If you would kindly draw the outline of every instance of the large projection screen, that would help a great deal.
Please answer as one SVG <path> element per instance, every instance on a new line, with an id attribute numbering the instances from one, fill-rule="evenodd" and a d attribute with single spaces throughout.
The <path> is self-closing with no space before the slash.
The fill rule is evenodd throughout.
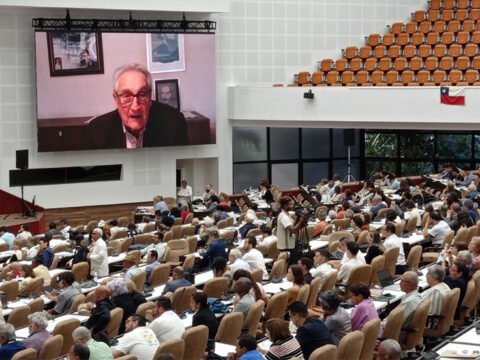
<path id="1" fill-rule="evenodd" d="M 102 149 L 135 148 L 165 146 L 184 146 L 215 143 L 216 115 L 215 71 L 215 34 L 158 34 L 134 33 L 55 32 L 37 31 L 35 35 L 36 61 L 38 148 L 39 152 Z M 125 69 L 114 85 L 114 73 L 120 69 Z M 147 79 L 148 72 L 152 78 L 151 87 Z"/>

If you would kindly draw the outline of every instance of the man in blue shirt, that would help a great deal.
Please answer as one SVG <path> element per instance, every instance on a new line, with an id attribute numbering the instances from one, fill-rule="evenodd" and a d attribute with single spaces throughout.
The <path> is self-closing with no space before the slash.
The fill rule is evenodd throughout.
<path id="1" fill-rule="evenodd" d="M 172 271 L 172 280 L 166 283 L 164 289 L 162 293 L 162 295 L 167 294 L 165 293 L 170 292 L 174 293 L 176 289 L 182 287 L 190 286 L 192 285 L 189 281 L 184 278 L 184 271 L 183 267 L 179 266 L 176 266 Z"/>
<path id="2" fill-rule="evenodd" d="M 209 234 L 209 240 L 210 244 L 206 250 L 199 250 L 200 255 L 205 259 L 209 261 L 208 269 L 212 269 L 213 262 L 215 258 L 220 257 L 227 259 L 227 254 L 225 250 L 226 246 L 224 240 L 219 238 L 219 233 L 215 230 L 211 230 Z"/>
<path id="3" fill-rule="evenodd" d="M 150 250 L 147 255 L 147 264 L 145 268 L 146 274 L 146 284 L 149 284 L 149 280 L 152 272 L 155 267 L 160 264 L 158 261 L 158 254 L 156 250 Z"/>
<path id="4" fill-rule="evenodd" d="M 288 308 L 290 318 L 297 328 L 297 332 L 296 337 L 301 347 L 305 359 L 308 359 L 313 351 L 322 346 L 333 343 L 329 330 L 322 320 L 308 316 L 308 311 L 306 305 L 298 301 L 294 301 Z"/>
<path id="5" fill-rule="evenodd" d="M 45 234 L 44 238 L 39 241 L 39 252 L 43 257 L 43 264 L 49 269 L 53 261 L 54 255 L 53 251 L 49 246 L 49 242 L 51 238 L 51 235 Z"/>
<path id="6" fill-rule="evenodd" d="M 15 235 L 9 232 L 7 227 L 6 226 L 2 226 L 1 228 L 0 226 L 0 240 L 2 240 L 9 245 L 9 249 L 13 249 L 13 243 L 15 239 Z"/>
<path id="7" fill-rule="evenodd" d="M 1 343 L 0 352 L 0 359 L 5 360 L 9 360 L 18 352 L 26 348 L 25 347 L 24 343 L 20 341 L 16 341 L 15 329 L 13 325 L 8 323 L 6 324 L 0 324 L 0 345 Z"/>
<path id="8" fill-rule="evenodd" d="M 236 352 L 234 353 L 229 353 L 227 359 L 230 360 L 262 360 L 264 359 L 261 353 L 256 350 L 257 346 L 257 343 L 255 339 L 252 335 L 242 335 L 237 339 Z"/>

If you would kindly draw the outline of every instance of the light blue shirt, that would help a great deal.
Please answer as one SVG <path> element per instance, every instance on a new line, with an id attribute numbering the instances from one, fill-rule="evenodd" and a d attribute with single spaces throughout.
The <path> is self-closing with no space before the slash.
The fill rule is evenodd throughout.
<path id="1" fill-rule="evenodd" d="M 9 245 L 9 249 L 13 249 L 13 243 L 15 239 L 15 237 L 12 233 L 8 232 L 5 232 L 0 238 L 0 239 L 4 241 Z"/>

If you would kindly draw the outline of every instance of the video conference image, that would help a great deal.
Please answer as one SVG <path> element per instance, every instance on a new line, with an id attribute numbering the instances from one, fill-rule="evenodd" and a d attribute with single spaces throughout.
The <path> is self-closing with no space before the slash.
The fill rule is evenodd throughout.
<path id="1" fill-rule="evenodd" d="M 148 147 L 181 146 L 215 143 L 216 112 L 215 71 L 215 36 L 211 34 L 173 34 L 70 32 L 64 31 L 52 32 L 36 31 L 35 36 L 37 88 L 37 106 L 38 148 L 39 152 L 104 149 L 131 149 Z"/>

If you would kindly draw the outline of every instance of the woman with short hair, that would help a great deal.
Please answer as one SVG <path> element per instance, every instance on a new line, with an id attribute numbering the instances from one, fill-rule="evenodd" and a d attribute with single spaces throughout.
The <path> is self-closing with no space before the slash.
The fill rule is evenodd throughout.
<path id="1" fill-rule="evenodd" d="M 352 303 L 357 306 L 355 306 L 350 315 L 351 319 L 352 331 L 360 330 L 361 331 L 365 323 L 372 319 L 379 318 L 378 313 L 373 302 L 370 298 L 370 291 L 367 285 L 360 283 L 356 283 L 349 286 L 348 289 L 352 294 L 351 299 Z"/>
<path id="2" fill-rule="evenodd" d="M 289 323 L 283 320 L 276 318 L 268 320 L 265 325 L 267 335 L 272 343 L 268 351 L 265 355 L 266 360 L 289 359 L 296 357 L 299 359 L 304 359 L 301 347 L 296 338 L 290 334 Z"/>

